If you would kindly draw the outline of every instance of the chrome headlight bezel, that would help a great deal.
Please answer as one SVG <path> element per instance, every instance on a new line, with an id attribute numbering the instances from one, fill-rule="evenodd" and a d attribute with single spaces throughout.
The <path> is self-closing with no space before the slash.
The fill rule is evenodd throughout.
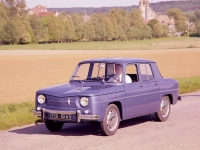
<path id="1" fill-rule="evenodd" d="M 81 106 L 84 107 L 88 106 L 89 104 L 89 99 L 86 97 L 81 97 L 80 102 Z"/>
<path id="2" fill-rule="evenodd" d="M 46 99 L 44 95 L 39 95 L 37 99 L 38 103 L 40 104 L 44 104 L 46 100 Z"/>

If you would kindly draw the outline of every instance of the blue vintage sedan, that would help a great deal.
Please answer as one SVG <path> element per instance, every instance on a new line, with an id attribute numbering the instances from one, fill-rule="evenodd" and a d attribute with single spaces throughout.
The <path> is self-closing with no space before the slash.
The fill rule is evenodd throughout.
<path id="1" fill-rule="evenodd" d="M 48 130 L 53 131 L 57 131 L 61 129 L 64 123 L 73 123 L 96 122 L 100 122 L 102 130 L 105 135 L 111 135 L 115 134 L 119 126 L 120 121 L 149 114 L 154 113 L 159 121 L 166 121 L 170 114 L 171 105 L 175 105 L 179 99 L 180 101 L 179 92 L 179 85 L 176 80 L 162 77 L 155 62 L 150 60 L 131 58 L 100 58 L 96 59 L 86 60 L 79 63 L 71 77 L 69 83 L 45 88 L 36 92 L 36 107 L 33 114 L 43 119 Z"/>

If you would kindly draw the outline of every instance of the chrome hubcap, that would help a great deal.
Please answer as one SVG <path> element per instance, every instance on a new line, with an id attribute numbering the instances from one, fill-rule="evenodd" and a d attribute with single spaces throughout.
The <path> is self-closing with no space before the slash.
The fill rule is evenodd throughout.
<path id="1" fill-rule="evenodd" d="M 118 124 L 118 115 L 116 111 L 117 110 L 112 109 L 108 112 L 107 117 L 107 121 L 106 119 L 107 127 L 110 131 L 113 131 L 117 128 Z"/>
<path id="2" fill-rule="evenodd" d="M 163 98 L 165 99 L 162 99 L 161 105 L 160 108 L 161 114 L 163 117 L 167 117 L 169 113 L 169 105 L 170 105 L 167 99 Z"/>

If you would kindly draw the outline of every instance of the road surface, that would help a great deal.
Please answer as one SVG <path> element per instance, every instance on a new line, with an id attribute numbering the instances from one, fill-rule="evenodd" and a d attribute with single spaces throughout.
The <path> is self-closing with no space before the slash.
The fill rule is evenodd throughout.
<path id="1" fill-rule="evenodd" d="M 114 136 L 103 136 L 99 126 L 92 125 L 88 124 L 66 124 L 61 131 L 54 133 L 49 132 L 46 128 L 43 123 L 30 125 L 11 129 L 12 130 L 4 131 L 0 132 L 0 149 L 5 150 L 40 150 L 78 150 L 82 149 L 89 150 L 119 150 L 123 149 L 128 150 L 176 150 L 200 150 L 200 91 L 183 95 L 182 96 L 182 101 L 179 101 L 176 105 L 172 106 L 171 113 L 169 119 L 165 122 L 156 122 L 154 115 L 150 115 L 136 118 L 129 120 L 121 122 L 119 128 L 117 132 Z"/>

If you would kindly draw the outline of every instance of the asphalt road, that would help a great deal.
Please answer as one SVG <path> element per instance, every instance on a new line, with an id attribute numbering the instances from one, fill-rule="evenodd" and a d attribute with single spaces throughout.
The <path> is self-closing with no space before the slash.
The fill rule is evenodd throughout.
<path id="1" fill-rule="evenodd" d="M 129 120 L 121 122 L 119 128 L 117 132 L 114 136 L 107 137 L 101 135 L 101 131 L 99 126 L 92 125 L 88 124 L 66 124 L 61 131 L 54 133 L 49 132 L 44 125 L 45 124 L 30 125 L 12 129 L 8 131 L 0 132 L 0 149 L 5 150 L 40 150 L 72 150 L 77 149 L 94 150 L 113 150 L 123 149 L 128 150 L 175 150 L 200 150 L 200 91 L 198 92 L 182 95 L 182 101 L 179 101 L 176 105 L 172 106 L 171 113 L 169 119 L 165 122 L 156 122 L 154 115 L 150 115 L 136 118 Z"/>

